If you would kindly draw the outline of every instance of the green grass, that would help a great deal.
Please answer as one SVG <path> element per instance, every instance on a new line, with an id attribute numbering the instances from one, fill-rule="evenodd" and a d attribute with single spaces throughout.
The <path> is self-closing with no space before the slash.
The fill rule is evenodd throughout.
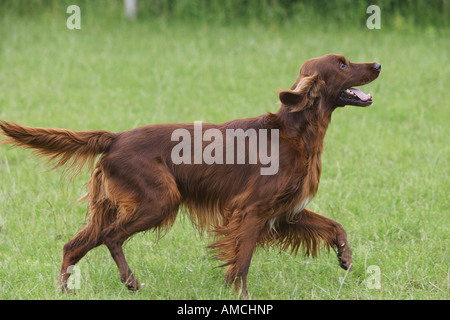
<path id="1" fill-rule="evenodd" d="M 364 88 L 376 99 L 372 108 L 346 107 L 335 112 L 326 137 L 322 176 L 318 194 L 308 207 L 341 223 L 347 231 L 354 256 L 353 271 L 346 275 L 338 266 L 334 253 L 323 252 L 315 259 L 281 253 L 276 250 L 258 250 L 253 259 L 248 280 L 250 294 L 258 299 L 449 299 L 449 128 L 449 53 L 448 29 L 409 27 L 399 23 L 397 27 L 369 30 L 363 27 L 330 25 L 322 27 L 302 22 L 268 25 L 254 23 L 229 25 L 198 23 L 184 24 L 165 20 L 128 22 L 85 18 L 79 31 L 67 31 L 63 16 L 1 17 L 0 26 L 0 118 L 32 126 L 69 128 L 74 130 L 103 129 L 116 132 L 151 123 L 206 121 L 219 122 L 277 111 L 277 90 L 291 87 L 304 60 L 330 52 L 342 53 L 352 61 L 379 61 L 383 69 L 380 78 Z M 73 206 L 83 193 L 89 174 L 85 172 L 72 181 L 62 180 L 60 172 L 53 172 L 25 151 L 2 146 L 0 150 L 0 299 L 235 299 L 234 291 L 223 284 L 224 269 L 213 269 L 219 263 L 211 258 L 206 248 L 209 240 L 199 235 L 181 214 L 170 232 L 159 240 L 153 232 L 136 235 L 124 247 L 131 268 L 144 286 L 138 293 L 129 293 L 120 282 L 117 268 L 104 245 L 92 251 L 80 262 L 81 284 L 76 296 L 62 295 L 56 288 L 63 247 L 85 220 L 85 204 Z M 372 265 L 379 266 L 381 274 L 381 290 L 369 289 L 367 268 Z"/>

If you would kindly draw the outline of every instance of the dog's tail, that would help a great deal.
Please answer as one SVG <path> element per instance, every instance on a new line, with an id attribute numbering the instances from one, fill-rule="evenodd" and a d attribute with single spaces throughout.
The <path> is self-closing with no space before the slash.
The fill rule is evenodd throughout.
<path id="1" fill-rule="evenodd" d="M 118 136 L 118 134 L 102 130 L 90 131 L 82 131 L 76 132 L 64 129 L 42 128 L 35 128 L 24 126 L 10 122 L 0 121 L 0 128 L 3 132 L 5 136 L 0 142 L 0 144 L 9 144 L 24 148 L 35 149 L 34 153 L 39 156 L 47 158 L 50 162 L 54 163 L 54 168 L 67 165 L 66 169 L 73 169 L 75 175 L 83 168 L 86 163 L 92 166 L 97 155 L 104 153 Z"/>

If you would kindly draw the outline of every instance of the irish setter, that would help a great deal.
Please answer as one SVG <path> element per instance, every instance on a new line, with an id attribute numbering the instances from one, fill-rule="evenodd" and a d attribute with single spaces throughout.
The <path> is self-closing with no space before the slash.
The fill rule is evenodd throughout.
<path id="1" fill-rule="evenodd" d="M 317 192 L 321 171 L 321 159 L 324 137 L 334 109 L 347 105 L 366 106 L 372 105 L 372 96 L 352 87 L 368 84 L 379 76 L 382 66 L 378 63 L 353 63 L 341 55 L 329 54 L 324 56 L 307 60 L 302 66 L 298 77 L 291 89 L 278 92 L 281 106 L 277 113 L 271 113 L 248 119 L 240 119 L 220 124 L 202 124 L 200 132 L 201 142 L 192 141 L 185 144 L 198 152 L 206 151 L 209 146 L 227 135 L 227 130 L 269 130 L 273 133 L 265 141 L 271 145 L 271 154 L 277 163 L 276 170 L 271 174 L 262 174 L 263 161 L 251 162 L 246 154 L 241 162 L 235 161 L 240 155 L 231 155 L 230 161 L 198 161 L 195 154 L 182 155 L 186 161 L 174 161 L 173 156 L 180 139 L 174 139 L 173 133 L 178 129 L 183 133 L 198 134 L 195 124 L 165 124 L 149 125 L 118 133 L 98 130 L 75 132 L 63 129 L 32 128 L 1 120 L 0 125 L 5 137 L 1 143 L 35 149 L 36 154 L 51 159 L 56 167 L 67 165 L 77 171 L 87 163 L 93 166 L 87 193 L 83 198 L 88 200 L 89 220 L 70 241 L 65 244 L 59 282 L 63 289 L 67 289 L 67 282 L 73 267 L 88 251 L 102 244 L 106 245 L 118 267 L 121 279 L 130 290 L 138 290 L 140 285 L 126 262 L 122 248 L 124 241 L 135 233 L 152 229 L 167 229 L 173 224 L 180 208 L 184 208 L 196 227 L 214 235 L 215 241 L 209 247 L 227 268 L 225 279 L 230 284 L 234 282 L 237 293 L 247 296 L 247 276 L 252 256 L 256 246 L 277 245 L 281 250 L 290 249 L 295 255 L 302 246 L 305 254 L 316 256 L 319 247 L 335 248 L 341 268 L 351 268 L 352 257 L 344 228 L 336 222 L 305 208 Z M 201 136 L 212 128 L 215 140 Z M 246 150 L 256 150 L 249 139 L 245 139 Z M 215 149 L 215 153 L 226 152 L 226 144 Z M 94 168 L 95 158 L 101 155 Z"/>

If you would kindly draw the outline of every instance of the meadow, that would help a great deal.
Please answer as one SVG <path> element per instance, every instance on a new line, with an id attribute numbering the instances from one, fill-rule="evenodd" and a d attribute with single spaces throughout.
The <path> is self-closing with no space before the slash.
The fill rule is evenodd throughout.
<path id="1" fill-rule="evenodd" d="M 450 282 L 449 227 L 449 110 L 450 92 L 449 29 L 432 26 L 413 26 L 400 18 L 378 30 L 370 30 L 363 24 L 320 23 L 321 18 L 316 16 L 279 23 L 222 23 L 160 19 L 143 19 L 131 22 L 120 17 L 102 19 L 100 10 L 96 15 L 82 12 L 81 30 L 67 30 L 66 25 L 67 14 L 0 15 L 0 119 L 14 121 L 28 126 L 68 128 L 74 130 L 102 129 L 117 132 L 152 123 L 205 121 L 216 123 L 278 111 L 277 91 L 292 86 L 302 61 L 331 52 L 339 53 L 356 62 L 381 62 L 381 76 L 362 90 L 374 95 L 374 105 L 368 108 L 347 107 L 336 110 L 326 136 L 320 189 L 308 208 L 340 222 L 347 232 L 354 259 L 352 272 L 347 273 L 339 267 L 334 252 L 323 251 L 316 259 L 280 252 L 275 248 L 259 249 L 253 257 L 248 279 L 251 299 L 448 299 Z M 139 292 L 128 292 L 120 281 L 117 269 L 105 245 L 93 250 L 80 262 L 77 295 L 64 295 L 56 288 L 63 246 L 85 221 L 86 204 L 74 205 L 85 191 L 89 173 L 85 171 L 72 180 L 62 178 L 62 171 L 54 171 L 26 151 L 0 146 L 0 299 L 237 299 L 233 289 L 226 286 L 223 278 L 224 272 L 206 249 L 211 240 L 196 231 L 187 217 L 180 213 L 172 229 L 160 237 L 152 232 L 138 234 L 125 244 L 125 253 L 132 270 L 143 285 Z"/>

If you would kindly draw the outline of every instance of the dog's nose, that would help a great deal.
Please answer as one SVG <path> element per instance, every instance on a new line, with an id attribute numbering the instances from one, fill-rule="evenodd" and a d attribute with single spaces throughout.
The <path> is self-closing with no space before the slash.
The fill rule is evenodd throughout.
<path id="1" fill-rule="evenodd" d="M 375 63 L 373 67 L 375 71 L 376 71 L 380 72 L 381 70 L 381 64 L 377 63 Z"/>

